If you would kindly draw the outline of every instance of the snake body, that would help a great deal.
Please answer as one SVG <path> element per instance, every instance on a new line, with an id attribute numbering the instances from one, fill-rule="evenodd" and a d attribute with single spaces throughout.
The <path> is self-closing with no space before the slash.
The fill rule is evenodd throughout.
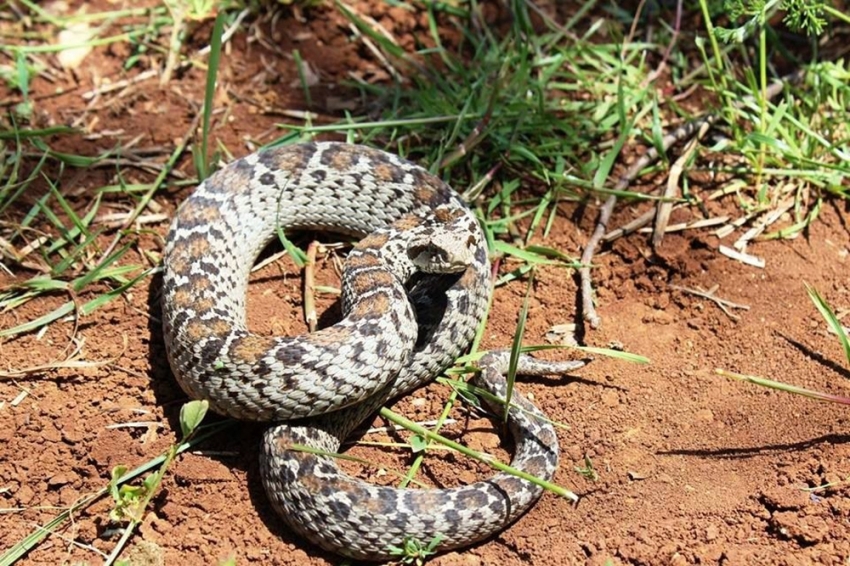
<path id="1" fill-rule="evenodd" d="M 163 278 L 163 319 L 166 350 L 176 380 L 190 397 L 208 400 L 213 411 L 239 419 L 279 422 L 264 434 L 261 452 L 261 477 L 272 504 L 291 528 L 327 550 L 357 559 L 380 560 L 392 557 L 392 548 L 413 539 L 424 545 L 439 537 L 438 551 L 469 545 L 499 531 L 529 508 L 541 494 L 541 488 L 514 476 L 499 473 L 490 480 L 452 489 L 399 489 L 374 486 L 345 475 L 331 458 L 290 448 L 294 443 L 335 453 L 345 436 L 386 401 L 431 380 L 468 349 L 489 302 L 491 287 L 486 242 L 474 215 L 450 187 L 421 168 L 391 154 L 361 146 L 321 141 L 268 149 L 234 161 L 200 184 L 177 212 L 166 239 Z M 249 272 L 259 253 L 281 229 L 329 231 L 364 238 L 347 258 L 343 284 L 343 321 L 312 334 L 285 338 L 255 335 L 247 329 L 245 304 Z M 511 465 L 548 481 L 557 467 L 557 436 L 533 405 L 515 393 L 509 419 L 517 448 Z M 442 240 L 459 240 L 466 252 L 462 265 L 448 268 L 450 275 L 422 274 L 416 255 L 443 258 Z M 478 384 L 503 397 L 507 355 L 494 352 L 482 359 Z M 563 373 L 577 366 L 520 359 L 520 371 L 526 373 Z"/>

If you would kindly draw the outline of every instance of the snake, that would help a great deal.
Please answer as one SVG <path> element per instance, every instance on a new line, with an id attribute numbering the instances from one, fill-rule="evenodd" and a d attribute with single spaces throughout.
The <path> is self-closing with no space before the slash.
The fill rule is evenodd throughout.
<path id="1" fill-rule="evenodd" d="M 332 456 L 359 425 L 385 403 L 435 379 L 469 349 L 490 303 L 493 286 L 486 238 L 475 214 L 450 186 L 420 166 L 383 150 L 340 142 L 303 142 L 264 149 L 231 162 L 200 183 L 178 208 L 166 235 L 162 277 L 162 321 L 166 354 L 176 381 L 189 397 L 206 400 L 214 412 L 237 419 L 272 423 L 263 434 L 260 450 L 260 477 L 271 504 L 291 530 L 327 551 L 358 560 L 381 561 L 397 558 L 406 547 L 440 552 L 472 545 L 500 532 L 528 510 L 543 494 L 540 485 L 503 471 L 485 480 L 457 487 L 416 489 L 377 486 L 345 474 Z M 345 259 L 341 292 L 343 316 L 339 322 L 310 334 L 278 337 L 256 334 L 247 327 L 246 303 L 250 271 L 263 249 L 279 235 L 302 231 L 331 232 L 359 240 Z M 515 447 L 511 466 L 546 481 L 552 480 L 558 464 L 558 441 L 554 428 L 536 407 L 516 391 L 506 412 Z M 506 406 L 492 400 L 506 397 L 510 354 L 502 349 L 484 354 L 472 383 L 491 393 L 483 398 L 490 410 L 503 416 Z M 518 374 L 565 374 L 579 366 L 576 362 L 549 362 L 522 355 L 516 359 Z"/>

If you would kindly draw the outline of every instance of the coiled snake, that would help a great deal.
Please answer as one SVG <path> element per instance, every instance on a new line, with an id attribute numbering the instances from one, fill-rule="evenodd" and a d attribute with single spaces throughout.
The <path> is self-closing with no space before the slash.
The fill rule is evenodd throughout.
<path id="1" fill-rule="evenodd" d="M 345 475 L 331 458 L 288 448 L 295 443 L 334 453 L 347 435 L 386 401 L 431 380 L 467 350 L 486 309 L 492 289 L 486 243 L 476 218 L 451 188 L 421 168 L 385 152 L 361 146 L 328 142 L 291 145 L 267 150 L 234 161 L 203 182 L 180 207 L 168 232 L 164 258 L 163 293 L 164 340 L 174 375 L 189 397 L 207 399 L 215 412 L 241 419 L 276 422 L 297 420 L 273 426 L 263 435 L 260 473 L 270 500 L 291 528 L 325 549 L 357 559 L 380 560 L 392 557 L 390 549 L 412 539 L 425 544 L 439 536 L 438 551 L 469 545 L 499 531 L 528 509 L 541 494 L 540 487 L 511 475 L 499 474 L 486 481 L 450 489 L 399 489 L 373 486 Z M 255 335 L 247 329 L 245 304 L 249 272 L 260 251 L 280 230 L 324 230 L 363 238 L 348 256 L 343 281 L 343 321 L 312 334 L 284 338 Z M 558 452 L 555 432 L 531 403 L 514 393 L 509 423 L 517 445 L 512 465 L 548 481 L 555 472 Z M 476 384 L 504 397 L 507 354 L 491 352 L 482 361 Z M 578 366 L 574 363 L 546 363 L 523 357 L 518 370 L 523 373 L 564 373 Z"/>

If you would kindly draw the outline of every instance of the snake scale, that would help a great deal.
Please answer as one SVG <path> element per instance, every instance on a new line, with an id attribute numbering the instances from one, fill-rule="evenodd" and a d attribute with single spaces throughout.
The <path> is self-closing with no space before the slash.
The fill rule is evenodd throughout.
<path id="1" fill-rule="evenodd" d="M 468 349 L 489 302 L 492 285 L 486 243 L 477 219 L 450 187 L 427 171 L 392 154 L 366 147 L 332 142 L 315 142 L 271 148 L 237 159 L 204 181 L 178 209 L 165 241 L 162 306 L 166 352 L 177 382 L 190 397 L 208 400 L 213 411 L 239 419 L 274 422 L 261 441 L 261 477 L 270 501 L 290 528 L 326 550 L 360 560 L 385 560 L 408 539 L 426 544 L 439 537 L 438 551 L 465 546 L 487 538 L 515 520 L 539 498 L 542 489 L 527 481 L 502 472 L 485 481 L 449 489 L 400 489 L 375 486 L 343 474 L 332 458 L 290 448 L 294 443 L 333 453 L 353 430 L 385 402 L 431 380 Z M 268 337 L 251 333 L 246 326 L 246 298 L 249 272 L 262 250 L 279 231 L 321 230 L 362 238 L 346 259 L 342 285 L 343 320 L 312 334 L 290 337 Z M 556 433 L 532 404 L 515 392 L 509 422 L 517 446 L 511 465 L 548 481 L 557 467 L 558 450 Z M 508 354 L 494 351 L 483 358 L 474 383 L 504 398 Z M 566 373 L 578 366 L 575 362 L 551 363 L 520 357 L 520 374 Z"/>

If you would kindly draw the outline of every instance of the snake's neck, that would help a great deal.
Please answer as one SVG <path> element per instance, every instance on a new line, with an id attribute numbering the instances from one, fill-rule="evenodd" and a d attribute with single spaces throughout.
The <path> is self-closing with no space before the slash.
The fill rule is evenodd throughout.
<path id="1" fill-rule="evenodd" d="M 378 230 L 362 240 L 351 250 L 344 263 L 343 269 L 344 273 L 342 289 L 343 307 L 344 312 L 349 312 L 354 305 L 363 301 L 378 302 L 375 306 L 380 312 L 399 306 L 388 303 L 405 300 L 405 285 L 418 270 L 409 257 L 407 251 L 410 241 L 408 234 L 390 234 L 388 230 Z"/>

